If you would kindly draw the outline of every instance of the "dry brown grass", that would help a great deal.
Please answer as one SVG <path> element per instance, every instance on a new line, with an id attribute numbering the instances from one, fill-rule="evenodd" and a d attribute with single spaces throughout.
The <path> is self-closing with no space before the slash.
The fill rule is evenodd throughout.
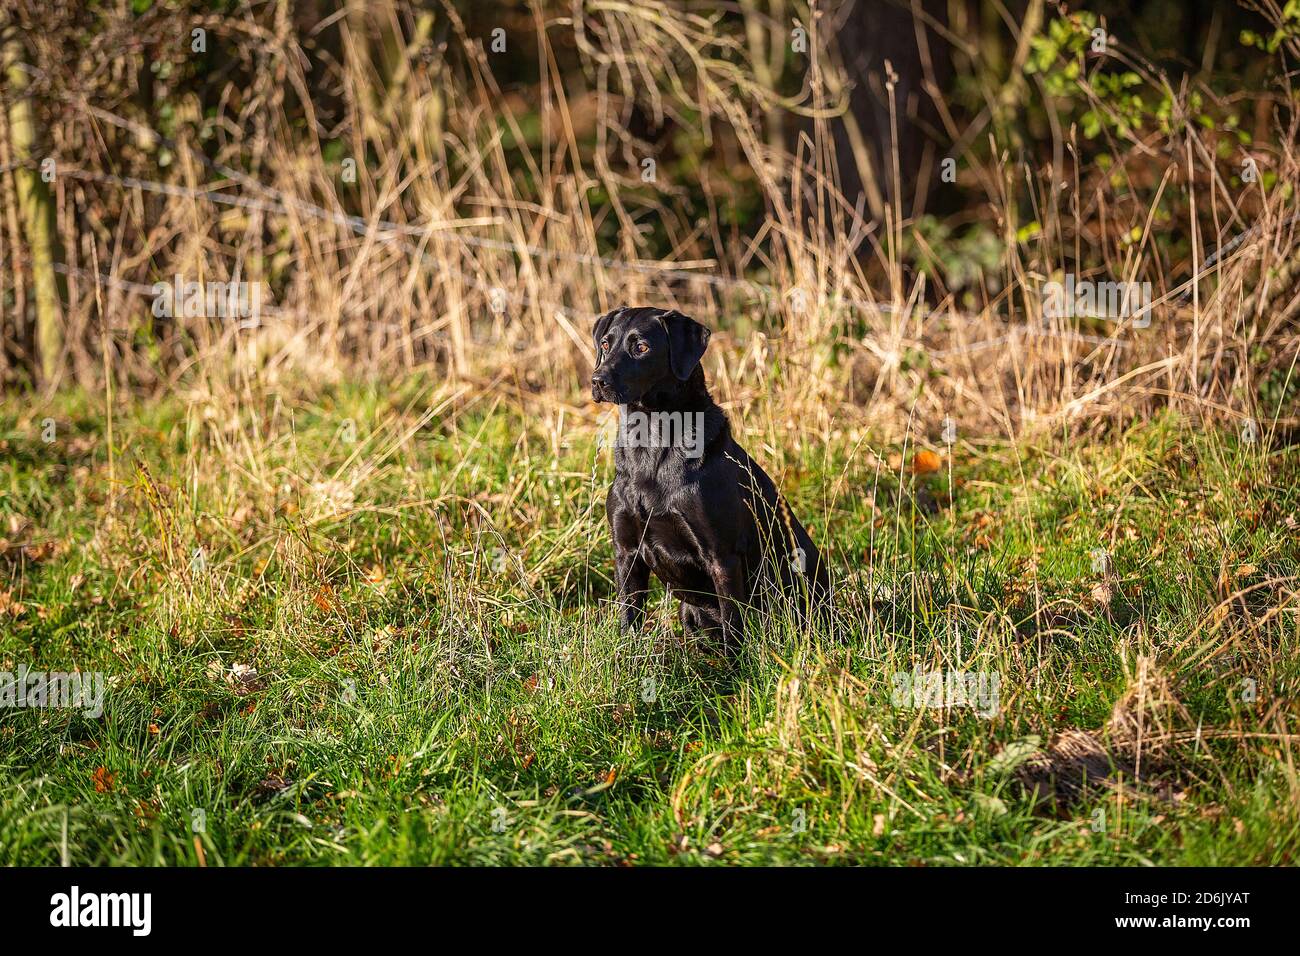
<path id="1" fill-rule="evenodd" d="M 613 304 L 651 302 L 679 307 L 719 330 L 708 369 L 723 402 L 745 413 L 762 396 L 773 425 L 823 435 L 841 423 L 933 430 L 949 414 L 966 430 L 1008 434 L 1140 417 L 1168 405 L 1201 417 L 1295 427 L 1295 407 L 1255 407 L 1263 378 L 1292 375 L 1300 341 L 1290 186 L 1296 184 L 1295 117 L 1282 91 L 1266 110 L 1274 144 L 1257 158 L 1278 180 L 1270 190 L 1232 185 L 1216 152 L 1220 133 L 1193 125 L 1116 144 L 1115 175 L 1071 164 L 1082 148 L 1074 130 L 1055 128 L 1051 152 L 1060 165 L 1017 162 L 1005 147 L 962 173 L 987 193 L 979 210 L 1006 244 L 999 275 L 984 276 L 982 301 L 967 309 L 937 276 L 904 266 L 902 248 L 925 240 L 898 206 L 871 222 L 841 192 L 828 127 L 842 103 L 843 75 L 806 10 L 791 8 L 814 32 L 803 92 L 791 97 L 775 91 L 766 52 L 787 27 L 748 6 L 749 39 L 712 17 L 678 8 L 605 1 L 532 8 L 544 121 L 539 145 L 516 152 L 524 106 L 494 78 L 492 55 L 450 4 L 429 16 L 392 2 L 349 11 L 340 26 L 346 55 L 337 68 L 346 116 L 335 137 L 357 162 L 357 183 L 343 183 L 324 130 L 302 135 L 290 117 L 313 110 L 298 30 L 267 8 L 200 20 L 222 52 L 256 77 L 250 88 L 225 90 L 212 146 L 162 140 L 112 80 L 148 64 L 152 45 L 178 28 L 163 10 L 132 20 L 104 13 L 101 30 L 74 65 L 65 58 L 74 15 L 38 21 L 45 4 L 18 4 L 18 21 L 48 24 L 29 37 L 43 96 L 57 100 L 59 230 L 67 266 L 65 383 L 101 387 L 106 366 L 120 388 L 187 389 L 229 396 L 299 376 L 316 380 L 433 367 L 453 381 L 507 388 L 512 399 L 585 411 L 575 396 L 590 361 L 589 320 Z M 687 220 L 673 184 L 647 195 L 638 177 L 643 145 L 625 129 L 632 97 L 694 128 L 751 174 L 767 214 L 745 237 Z M 276 304 L 256 331 L 205 318 L 150 321 L 148 286 L 178 273 L 188 279 L 266 281 Z M 1063 272 L 1153 283 L 1156 304 L 1150 329 L 1103 321 L 1042 320 L 1042 284 Z M 1193 261 L 1169 261 L 1160 229 L 1187 231 L 1198 259 L 1253 223 L 1255 231 L 1195 283 Z M 1163 228 L 1139 199 L 1170 192 L 1183 194 L 1194 216 Z M 672 242 L 672 261 L 651 260 L 641 229 L 652 217 Z M 1174 82 L 1123 47 L 1115 55 L 1155 89 Z M 580 86 L 558 73 L 556 44 L 576 50 L 584 69 Z M 29 337 L 20 280 L 5 335 Z M 805 126 L 787 153 L 770 127 L 776 115 Z M 190 131 L 200 122 L 194 97 L 181 97 L 177 128 Z M 1031 239 L 1016 239 L 1027 197 L 1042 227 Z M 703 169 L 700 184 L 718 211 L 732 198 Z M 1175 109 L 1187 111 L 1192 92 L 1185 83 Z"/>

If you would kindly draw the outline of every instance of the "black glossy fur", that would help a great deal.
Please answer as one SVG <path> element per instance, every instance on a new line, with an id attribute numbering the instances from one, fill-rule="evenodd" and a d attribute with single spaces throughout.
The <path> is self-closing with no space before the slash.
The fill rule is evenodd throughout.
<path id="1" fill-rule="evenodd" d="M 761 467 L 733 440 L 725 413 L 710 397 L 700 362 L 711 332 L 679 312 L 650 308 L 619 308 L 598 319 L 594 333 L 598 361 L 592 375 L 592 397 L 624 406 L 622 412 L 703 414 L 703 450 L 693 441 L 690 455 L 682 443 L 661 442 L 659 447 L 615 446 L 616 477 L 607 499 L 607 515 L 614 543 L 620 619 L 623 628 L 639 628 L 652 572 L 681 602 L 681 619 L 686 632 L 720 634 L 727 649 L 734 649 L 741 634 L 745 609 L 763 606 L 778 587 L 801 612 L 824 607 L 829 594 L 828 577 L 817 549 Z"/>

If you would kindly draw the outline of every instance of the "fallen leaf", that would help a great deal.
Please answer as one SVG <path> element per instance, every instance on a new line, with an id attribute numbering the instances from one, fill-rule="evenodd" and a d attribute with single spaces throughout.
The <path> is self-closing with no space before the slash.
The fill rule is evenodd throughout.
<path id="1" fill-rule="evenodd" d="M 922 475 L 936 472 L 941 468 L 942 460 L 937 453 L 927 450 L 920 450 L 914 454 L 911 467 L 914 474 Z"/>
<path id="2" fill-rule="evenodd" d="M 96 792 L 101 793 L 111 792 L 115 781 L 115 774 L 109 772 L 105 766 L 100 766 L 94 772 L 92 777 Z"/>
<path id="3" fill-rule="evenodd" d="M 231 666 L 231 671 L 225 675 L 225 681 L 234 693 L 238 696 L 245 696 L 251 693 L 264 689 L 266 683 L 260 677 L 255 667 L 241 663 L 236 663 Z"/>
<path id="4" fill-rule="evenodd" d="M 288 789 L 292 786 L 292 781 L 286 779 L 284 775 L 278 772 L 272 771 L 265 776 L 257 785 L 257 791 L 263 794 L 276 794 Z"/>
<path id="5" fill-rule="evenodd" d="M 315 593 L 312 598 L 313 602 L 318 609 L 324 613 L 330 613 L 336 610 L 337 606 L 332 586 L 327 584 L 320 587 Z"/>

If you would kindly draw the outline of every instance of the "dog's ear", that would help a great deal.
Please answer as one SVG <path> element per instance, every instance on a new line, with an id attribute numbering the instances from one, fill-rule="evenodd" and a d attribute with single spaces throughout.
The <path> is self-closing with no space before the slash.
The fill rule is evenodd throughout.
<path id="1" fill-rule="evenodd" d="M 710 330 L 694 320 L 674 310 L 662 313 L 657 317 L 667 333 L 670 353 L 670 367 L 677 378 L 682 381 L 689 379 L 700 361 L 706 349 L 711 334 Z"/>
<path id="2" fill-rule="evenodd" d="M 593 338 L 598 363 L 600 356 L 600 342 L 615 317 L 627 309 L 625 307 L 618 307 L 599 317 L 594 328 Z"/>

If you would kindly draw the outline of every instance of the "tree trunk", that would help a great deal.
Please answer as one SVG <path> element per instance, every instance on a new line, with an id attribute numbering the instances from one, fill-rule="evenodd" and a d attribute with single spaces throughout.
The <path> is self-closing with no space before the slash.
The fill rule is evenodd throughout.
<path id="1" fill-rule="evenodd" d="M 38 160 L 33 154 L 35 139 L 33 112 L 27 95 L 28 75 L 20 65 L 24 59 L 22 47 L 16 29 L 9 29 L 3 37 L 0 58 L 12 101 L 9 110 L 10 137 L 14 162 L 25 164 L 15 170 L 20 218 L 31 266 L 36 317 L 36 341 L 40 385 L 50 387 L 58 377 L 62 358 L 61 305 L 57 278 L 53 268 L 55 243 L 53 202 L 39 169 L 31 163 Z"/>

